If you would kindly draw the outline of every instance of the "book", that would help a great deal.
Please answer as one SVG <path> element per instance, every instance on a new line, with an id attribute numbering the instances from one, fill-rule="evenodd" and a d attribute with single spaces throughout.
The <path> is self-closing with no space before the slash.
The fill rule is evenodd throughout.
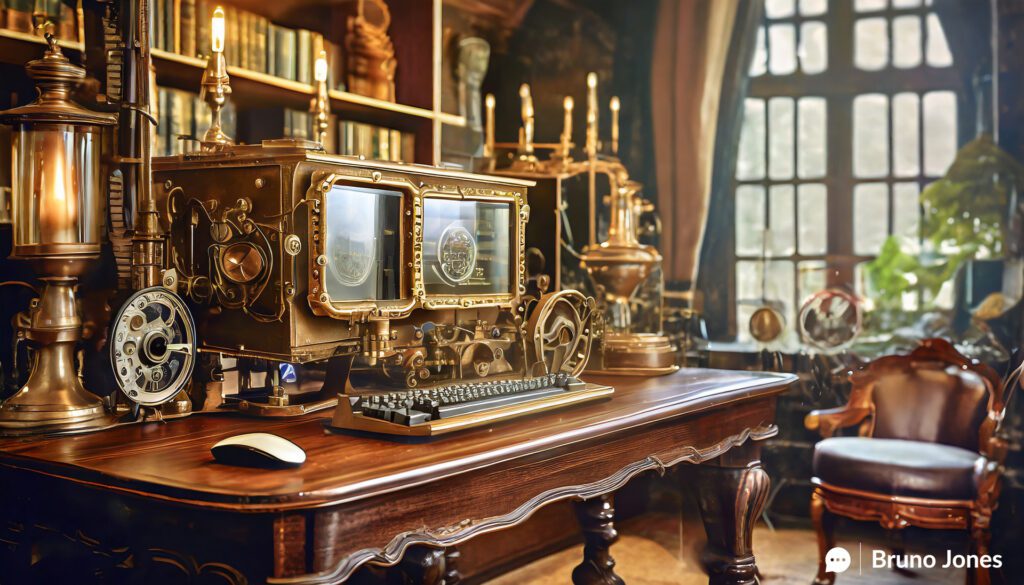
<path id="1" fill-rule="evenodd" d="M 312 36 L 309 30 L 299 29 L 297 32 L 297 58 L 296 75 L 295 79 L 300 82 L 308 84 L 312 84 L 312 71 L 313 67 L 312 48 Z"/>
<path id="2" fill-rule="evenodd" d="M 196 35 L 197 31 L 196 22 L 196 0 L 179 0 L 180 4 L 180 25 L 179 29 L 180 49 L 181 54 L 189 56 L 196 56 L 197 39 Z"/>

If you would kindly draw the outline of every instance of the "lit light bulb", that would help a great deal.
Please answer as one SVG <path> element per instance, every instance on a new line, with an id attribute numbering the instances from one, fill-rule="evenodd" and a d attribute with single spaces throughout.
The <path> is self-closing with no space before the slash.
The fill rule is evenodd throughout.
<path id="1" fill-rule="evenodd" d="M 620 99 L 616 96 L 611 98 L 610 103 L 610 109 L 614 112 L 618 112 L 621 107 Z"/>
<path id="2" fill-rule="evenodd" d="M 487 108 L 492 109 L 496 106 L 495 100 L 495 96 L 492 94 L 487 94 L 485 98 L 485 104 Z"/>
<path id="3" fill-rule="evenodd" d="M 218 6 L 215 10 L 213 14 L 211 26 L 212 38 L 212 51 L 216 53 L 221 53 L 224 51 L 225 35 L 225 15 L 223 9 Z"/>
<path id="4" fill-rule="evenodd" d="M 325 51 L 321 51 L 315 63 L 314 77 L 317 82 L 323 82 L 327 81 L 328 73 L 328 65 Z"/>
<path id="5" fill-rule="evenodd" d="M 574 99 L 570 96 L 566 96 L 563 101 L 563 105 L 565 110 L 571 112 L 574 108 Z"/>
<path id="6" fill-rule="evenodd" d="M 590 88 L 596 88 L 597 84 L 597 75 L 594 71 L 587 74 L 587 86 Z"/>

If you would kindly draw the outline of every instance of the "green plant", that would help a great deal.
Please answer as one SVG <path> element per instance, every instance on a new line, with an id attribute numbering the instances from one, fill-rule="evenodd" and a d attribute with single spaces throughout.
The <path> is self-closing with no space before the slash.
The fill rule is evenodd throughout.
<path id="1" fill-rule="evenodd" d="M 925 254 L 912 254 L 904 250 L 899 238 L 892 236 L 885 241 L 877 257 L 863 266 L 871 302 L 880 315 L 872 321 L 881 328 L 909 324 L 915 315 L 904 312 L 903 296 L 910 291 L 926 302 L 920 308 L 930 310 L 929 301 L 935 298 L 944 283 L 951 279 L 962 262 L 974 258 L 997 257 L 1003 253 L 1007 225 L 1008 203 L 1012 191 L 1021 192 L 1024 185 L 1024 167 L 996 145 L 990 135 L 982 134 L 959 150 L 955 159 L 944 177 L 928 185 L 920 195 L 923 211 L 922 235 L 931 251 Z"/>

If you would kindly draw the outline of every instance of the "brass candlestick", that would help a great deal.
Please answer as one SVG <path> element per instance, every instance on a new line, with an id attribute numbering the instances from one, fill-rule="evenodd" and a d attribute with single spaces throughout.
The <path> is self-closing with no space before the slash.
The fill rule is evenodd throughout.
<path id="1" fill-rule="evenodd" d="M 326 148 L 328 132 L 330 125 L 330 103 L 327 84 L 328 70 L 326 51 L 321 51 L 315 63 L 314 77 L 316 82 L 316 95 L 313 99 L 312 107 L 313 115 L 313 136 L 316 141 Z"/>
<path id="2" fill-rule="evenodd" d="M 534 169 L 538 162 L 535 152 L 534 144 L 535 130 L 535 113 L 529 85 L 524 83 L 520 87 L 519 93 L 521 100 L 521 108 L 522 126 L 519 133 L 518 155 L 513 164 L 514 168 L 522 170 Z"/>
<path id="3" fill-rule="evenodd" d="M 74 362 L 75 347 L 82 334 L 75 299 L 77 280 L 100 255 L 100 240 L 103 222 L 99 165 L 101 128 L 117 123 L 114 115 L 89 111 L 70 101 L 70 93 L 85 78 L 85 70 L 66 59 L 52 35 L 46 34 L 48 46 L 43 58 L 30 62 L 25 69 L 36 83 L 39 96 L 34 103 L 2 113 L 0 121 L 14 126 L 13 211 L 13 258 L 31 260 L 42 275 L 43 291 L 30 307 L 26 338 L 36 346 L 33 366 L 27 384 L 0 405 L 0 433 L 11 434 L 65 431 L 106 425 L 108 421 L 100 398 L 84 390 Z"/>
<path id="4" fill-rule="evenodd" d="M 221 114 L 222 110 L 226 104 L 231 93 L 230 81 L 227 71 L 227 64 L 224 54 L 225 27 L 223 10 L 218 6 L 213 14 L 211 30 L 212 36 L 212 53 L 208 61 L 202 77 L 200 98 L 209 105 L 212 113 L 211 124 L 201 141 L 201 146 L 204 151 L 217 150 L 234 142 L 223 132 Z"/>

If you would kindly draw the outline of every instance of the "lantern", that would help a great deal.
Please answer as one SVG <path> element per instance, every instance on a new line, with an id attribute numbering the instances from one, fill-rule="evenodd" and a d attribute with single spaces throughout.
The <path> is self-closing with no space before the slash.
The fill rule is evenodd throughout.
<path id="1" fill-rule="evenodd" d="M 102 128 L 116 123 L 116 116 L 87 110 L 70 101 L 70 93 L 85 77 L 84 69 L 71 63 L 62 53 L 53 36 L 47 34 L 48 47 L 42 59 L 31 61 L 25 68 L 37 86 L 38 96 L 34 103 L 0 113 L 0 122 L 11 125 L 13 141 L 12 209 L 13 222 L 13 258 L 33 261 L 44 285 L 40 298 L 33 301 L 25 337 L 35 345 L 35 357 L 29 380 L 23 388 L 0 405 L 0 431 L 8 433 L 70 430 L 103 423 L 105 415 L 100 398 L 84 390 L 74 365 L 75 346 L 81 335 L 81 322 L 76 309 L 74 288 L 79 277 L 100 254 L 103 209 L 100 164 L 100 140 Z"/>

